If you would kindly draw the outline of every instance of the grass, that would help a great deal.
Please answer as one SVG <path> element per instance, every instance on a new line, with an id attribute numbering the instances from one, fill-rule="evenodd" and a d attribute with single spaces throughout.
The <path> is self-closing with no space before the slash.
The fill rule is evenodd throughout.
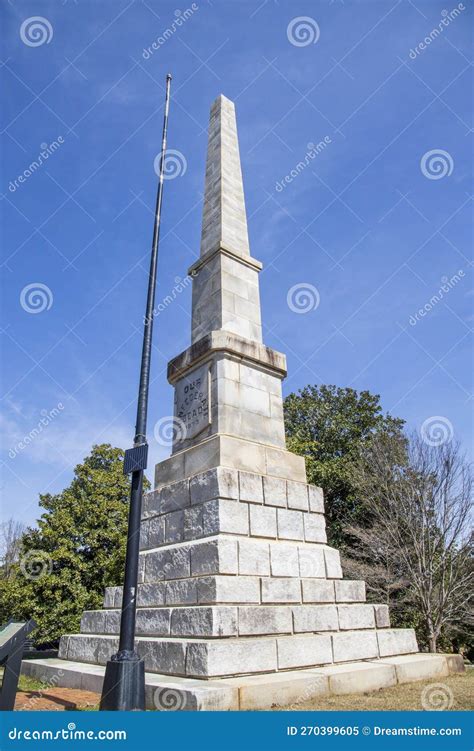
<path id="1" fill-rule="evenodd" d="M 361 694 L 351 694 L 340 696 L 321 697 L 290 707 L 295 710 L 340 711 L 389 711 L 422 710 L 421 696 L 424 689 L 434 685 L 443 686 L 442 693 L 449 699 L 452 695 L 452 703 L 451 710 L 474 710 L 474 669 L 467 669 L 464 674 L 456 674 L 445 677 L 401 685 Z M 288 709 L 284 707 L 280 709 Z"/>

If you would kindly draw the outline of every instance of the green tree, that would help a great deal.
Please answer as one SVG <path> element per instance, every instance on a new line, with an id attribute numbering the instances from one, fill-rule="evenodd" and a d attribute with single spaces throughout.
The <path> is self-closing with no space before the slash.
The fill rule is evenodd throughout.
<path id="1" fill-rule="evenodd" d="M 364 508 L 359 499 L 354 480 L 354 470 L 360 459 L 363 447 L 375 435 L 385 435 L 389 438 L 401 438 L 404 420 L 382 413 L 379 396 L 366 391 L 359 392 L 350 388 L 341 388 L 331 385 L 314 386 L 308 385 L 297 393 L 290 394 L 284 401 L 284 409 L 288 448 L 292 451 L 305 457 L 309 483 L 321 486 L 325 492 L 326 515 L 329 543 L 339 548 L 349 542 L 349 535 L 346 529 L 348 524 L 359 522 L 364 515 Z"/>
<path id="2" fill-rule="evenodd" d="M 123 474 L 123 450 L 106 444 L 93 446 L 90 455 L 74 469 L 74 477 L 70 485 L 60 493 L 40 495 L 40 505 L 44 510 L 36 528 L 27 530 L 22 538 L 20 558 L 8 580 L 3 582 L 0 594 L 0 622 L 10 617 L 34 618 L 39 627 L 33 634 L 38 645 L 56 643 L 62 634 L 78 631 L 82 610 L 101 608 L 105 587 L 121 584 L 124 565 L 130 485 L 129 477 Z"/>

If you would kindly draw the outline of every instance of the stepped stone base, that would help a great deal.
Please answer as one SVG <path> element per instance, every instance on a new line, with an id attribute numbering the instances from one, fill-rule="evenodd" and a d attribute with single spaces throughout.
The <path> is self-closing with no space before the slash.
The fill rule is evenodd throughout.
<path id="1" fill-rule="evenodd" d="M 419 680 L 439 679 L 452 673 L 463 672 L 464 666 L 460 655 L 411 654 L 361 662 L 352 662 L 313 669 L 206 681 L 180 677 L 171 677 L 154 673 L 146 673 L 146 708 L 164 711 L 177 710 L 244 710 L 299 709 L 303 703 L 314 700 L 316 709 L 318 697 L 372 691 Z M 60 659 L 23 660 L 22 673 L 51 685 L 101 692 L 105 667 Z"/>

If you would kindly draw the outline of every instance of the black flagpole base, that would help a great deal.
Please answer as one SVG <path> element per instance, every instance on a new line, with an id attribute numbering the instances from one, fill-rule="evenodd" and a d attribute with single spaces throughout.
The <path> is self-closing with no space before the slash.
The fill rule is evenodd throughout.
<path id="1" fill-rule="evenodd" d="M 136 711 L 145 710 L 145 671 L 144 660 L 135 655 L 123 657 L 120 653 L 107 662 L 106 667 L 100 705 L 100 710 L 107 711 Z"/>

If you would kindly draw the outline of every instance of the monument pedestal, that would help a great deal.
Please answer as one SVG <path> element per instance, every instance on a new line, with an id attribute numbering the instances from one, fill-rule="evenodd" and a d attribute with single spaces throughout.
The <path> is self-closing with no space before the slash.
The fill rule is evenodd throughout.
<path id="1" fill-rule="evenodd" d="M 250 256 L 234 109 L 230 101 L 219 96 L 211 110 L 200 260 L 193 264 L 193 305 L 191 346 L 168 364 L 168 379 L 175 388 L 175 432 L 171 457 L 156 466 L 154 490 L 145 496 L 140 537 L 140 574 L 137 597 L 137 651 L 145 663 L 148 706 L 160 709 L 259 709 L 298 704 L 328 693 L 366 691 L 401 682 L 444 675 L 463 664 L 446 656 L 420 655 L 413 629 L 391 629 L 387 605 L 366 603 L 364 582 L 343 580 L 339 552 L 327 544 L 322 489 L 307 484 L 304 458 L 286 451 L 281 383 L 286 374 L 286 356 L 263 345 L 258 282 L 261 264 Z M 56 685 L 72 685 L 99 691 L 106 661 L 117 651 L 120 620 L 121 586 L 106 589 L 103 610 L 83 613 L 80 633 L 62 636 L 58 660 L 24 662 L 27 675 L 55 677 Z"/>

